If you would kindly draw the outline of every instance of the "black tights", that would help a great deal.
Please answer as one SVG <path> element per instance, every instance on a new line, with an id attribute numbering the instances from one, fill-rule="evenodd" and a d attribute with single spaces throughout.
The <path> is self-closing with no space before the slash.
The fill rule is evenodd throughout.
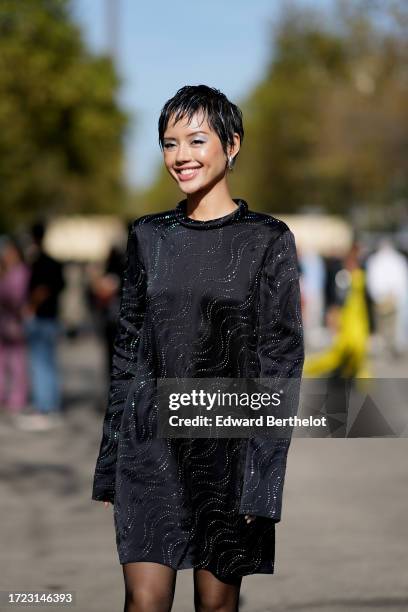
<path id="1" fill-rule="evenodd" d="M 146 562 L 136 562 L 122 565 L 124 577 L 126 598 L 124 612 L 171 612 L 175 589 L 177 572 L 170 567 L 156 563 Z M 234 581 L 226 582 L 219 580 L 210 571 L 203 569 L 194 570 L 194 603 L 196 612 L 238 612 L 238 605 L 241 582 L 241 578 Z"/>

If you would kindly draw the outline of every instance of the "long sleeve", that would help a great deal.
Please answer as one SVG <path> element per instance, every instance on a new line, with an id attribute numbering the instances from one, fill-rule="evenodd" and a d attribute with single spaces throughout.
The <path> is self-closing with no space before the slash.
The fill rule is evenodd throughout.
<path id="1" fill-rule="evenodd" d="M 114 343 L 108 404 L 104 418 L 102 438 L 94 476 L 92 499 L 103 501 L 114 501 L 117 453 L 119 433 L 124 409 L 130 384 L 136 372 L 137 356 L 140 333 L 144 319 L 146 300 L 146 272 L 141 256 L 136 227 L 139 221 L 135 221 L 130 228 L 127 243 L 125 268 L 122 276 L 120 306 L 116 335 Z"/>
<path id="2" fill-rule="evenodd" d="M 287 227 L 270 245 L 266 254 L 260 280 L 259 292 L 258 341 L 257 349 L 260 366 L 259 378 L 285 379 L 290 378 L 299 379 L 299 385 L 295 383 L 294 388 L 298 390 L 291 396 L 291 401 L 296 402 L 296 414 L 299 397 L 299 388 L 304 359 L 304 349 L 298 262 L 294 235 Z M 291 439 L 258 436 L 248 439 L 240 512 L 271 518 L 276 522 L 281 521 L 281 510 L 287 455 Z"/>

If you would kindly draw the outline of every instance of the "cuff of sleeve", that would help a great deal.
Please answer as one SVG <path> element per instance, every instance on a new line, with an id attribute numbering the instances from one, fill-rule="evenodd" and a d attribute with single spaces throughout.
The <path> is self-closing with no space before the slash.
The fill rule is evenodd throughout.
<path id="1" fill-rule="evenodd" d="M 98 501 L 107 501 L 113 504 L 115 495 L 115 487 L 114 483 L 109 483 L 98 481 L 94 481 L 91 499 Z"/>
<path id="2" fill-rule="evenodd" d="M 291 439 L 271 439 L 253 438 L 248 440 L 245 469 L 239 511 L 240 513 L 269 518 L 278 523 L 281 519 L 281 514 L 283 493 L 286 469 L 286 462 L 287 454 Z"/>
<path id="3" fill-rule="evenodd" d="M 257 496 L 255 494 L 251 495 L 244 493 L 241 500 L 239 514 L 248 514 L 268 518 L 277 523 L 281 521 L 281 492 L 279 495 L 279 499 L 275 500 L 274 499 L 270 500 L 261 495 Z"/>

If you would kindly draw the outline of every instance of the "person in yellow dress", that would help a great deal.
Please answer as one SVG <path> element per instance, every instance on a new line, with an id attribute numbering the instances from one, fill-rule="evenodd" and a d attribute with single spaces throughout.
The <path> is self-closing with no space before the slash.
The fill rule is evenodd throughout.
<path id="1" fill-rule="evenodd" d="M 328 325 L 336 330 L 331 346 L 324 350 L 306 357 L 303 371 L 304 377 L 321 377 L 330 376 L 351 379 L 368 377 L 370 373 L 367 361 L 367 353 L 370 330 L 369 318 L 365 293 L 365 272 L 359 264 L 357 245 L 353 245 L 344 262 L 344 270 L 349 279 L 349 286 L 346 297 L 342 306 L 333 306 L 328 313 Z"/>

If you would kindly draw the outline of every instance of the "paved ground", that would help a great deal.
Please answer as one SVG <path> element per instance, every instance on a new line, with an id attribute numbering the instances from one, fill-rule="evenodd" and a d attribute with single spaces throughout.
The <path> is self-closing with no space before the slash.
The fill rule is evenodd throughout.
<path id="1" fill-rule="evenodd" d="M 276 573 L 272 576 L 262 575 L 246 577 L 243 582 L 241 611 L 245 612 L 300 611 L 401 611 L 408 609 L 408 439 L 300 439 L 293 440 L 288 462 L 282 522 L 277 526 Z M 76 593 L 78 612 L 123 612 L 123 580 L 115 546 L 112 509 L 90 499 L 93 471 L 100 440 L 102 416 L 98 403 L 103 397 L 103 382 L 101 348 L 97 340 L 91 337 L 86 340 L 62 343 L 60 353 L 64 370 L 65 402 L 65 424 L 58 430 L 33 433 L 15 431 L 0 418 L 1 465 L 0 590 L 23 589 L 65 589 Z M 174 612 L 192 612 L 192 571 L 183 570 L 178 576 Z M 394 364 L 386 360 L 377 364 L 383 376 L 403 376 L 407 371 L 407 363 Z"/>

